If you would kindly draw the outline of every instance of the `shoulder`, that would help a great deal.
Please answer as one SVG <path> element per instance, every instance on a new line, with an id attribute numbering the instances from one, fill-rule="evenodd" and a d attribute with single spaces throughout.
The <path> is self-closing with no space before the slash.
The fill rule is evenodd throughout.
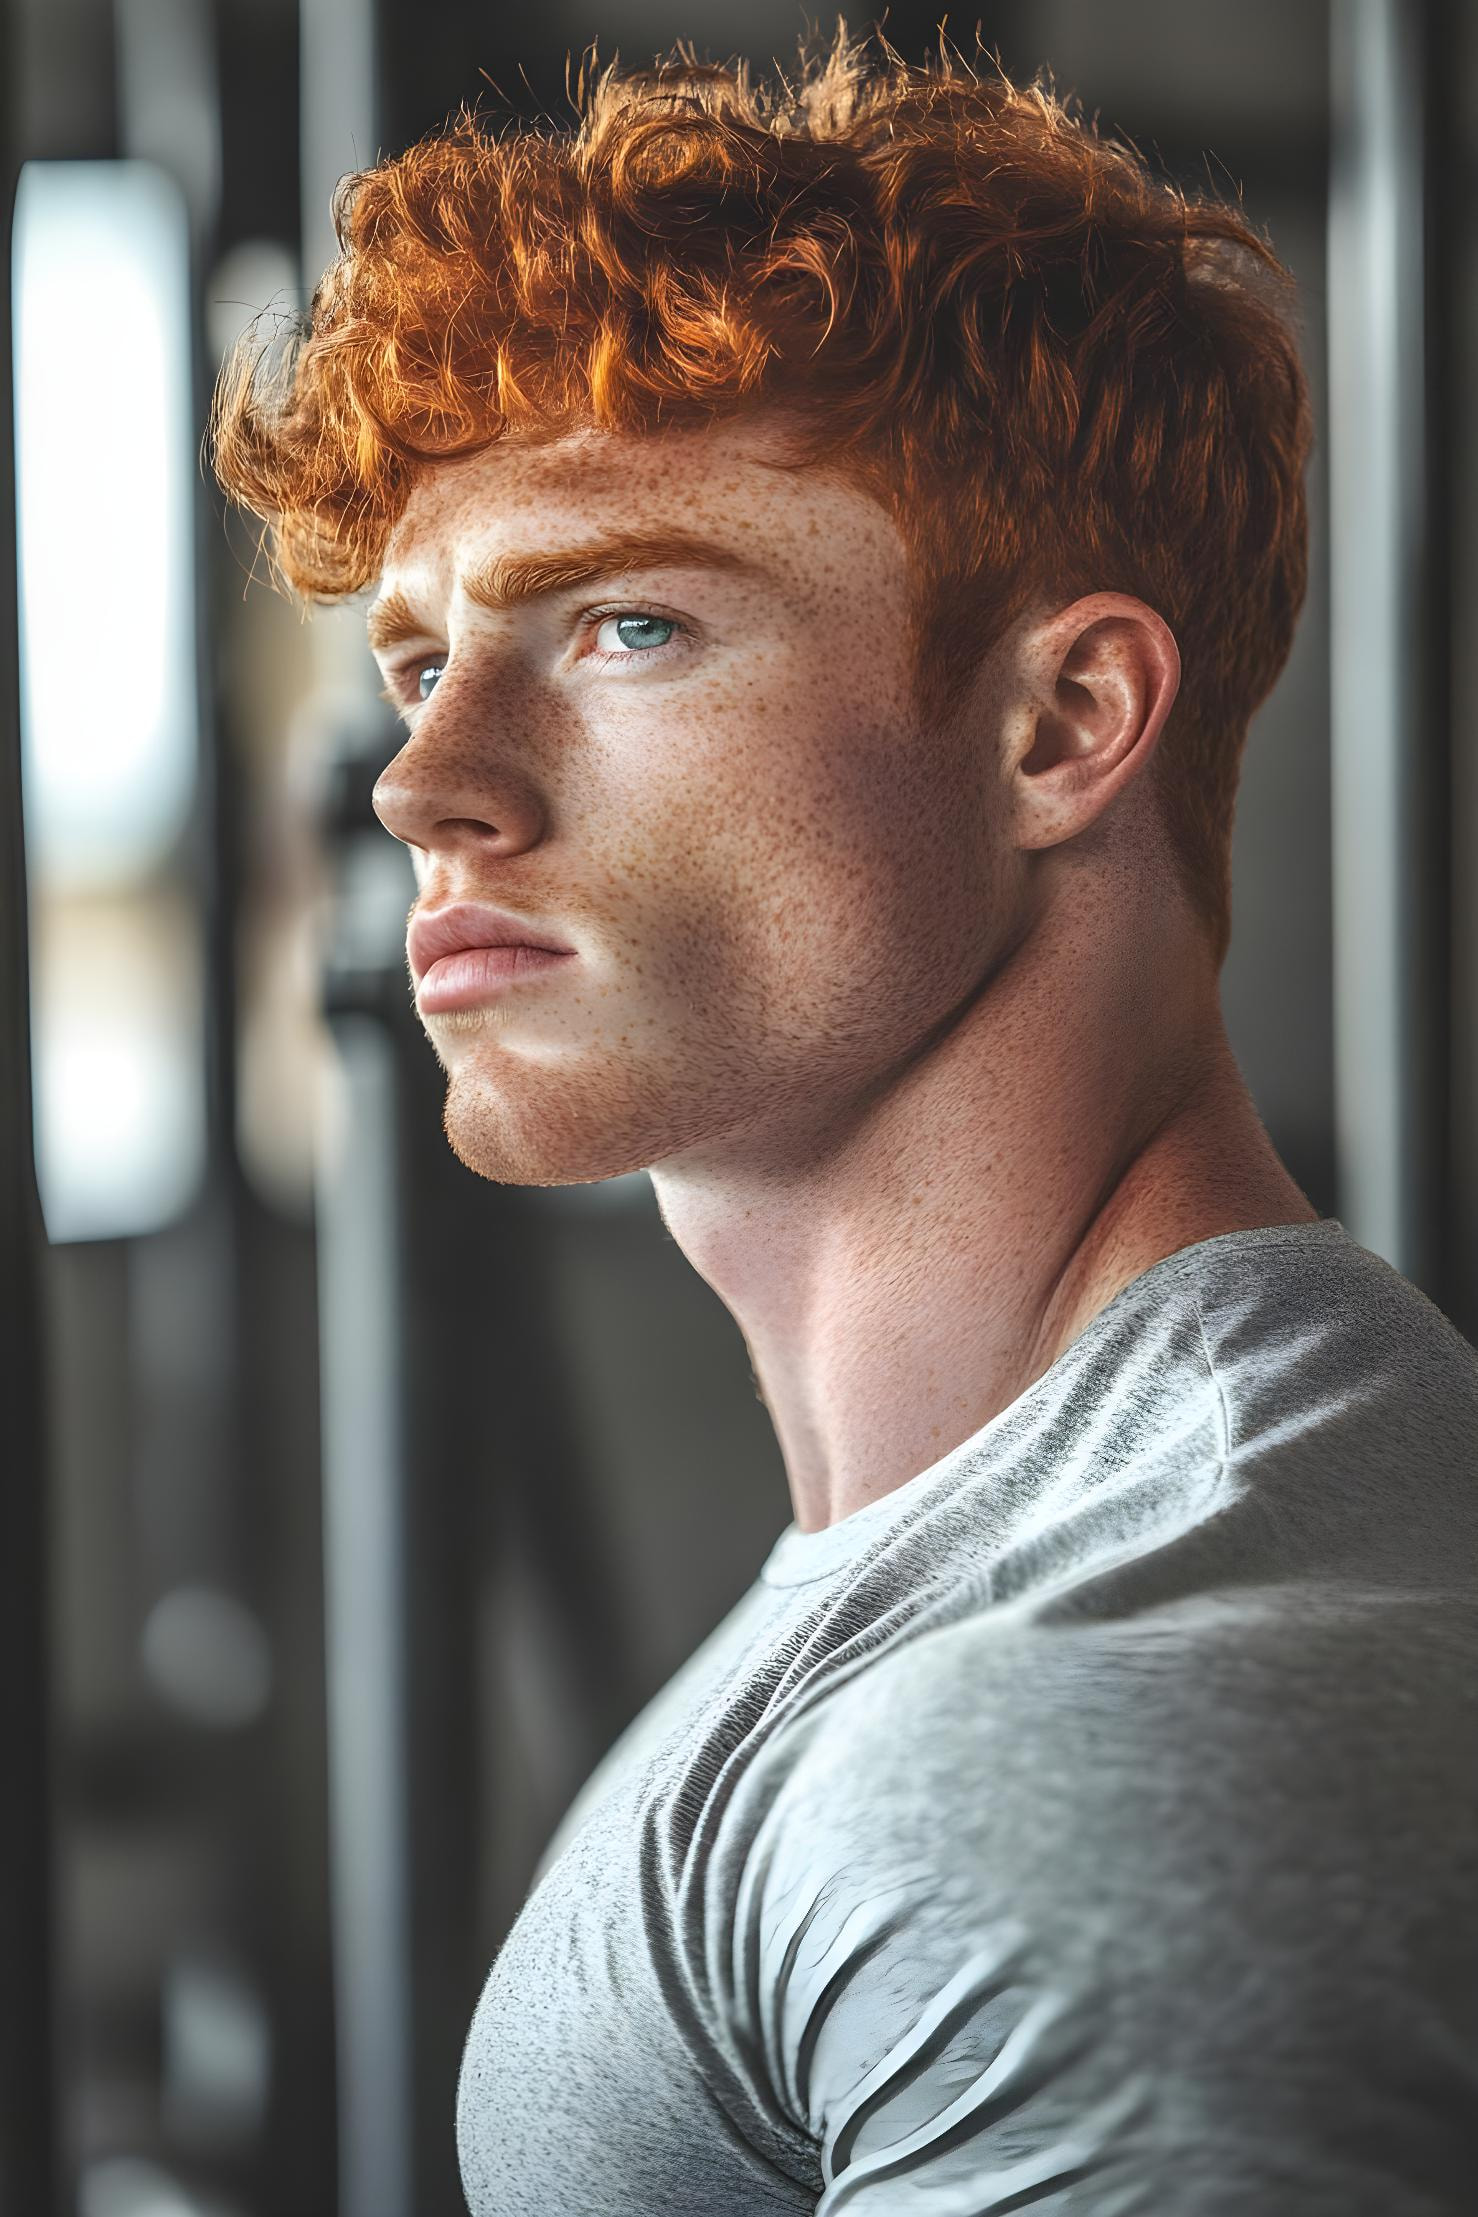
<path id="1" fill-rule="evenodd" d="M 1385 1261 L 1330 1225 L 1330 1236 L 1311 1245 L 1292 1242 L 1259 1250 L 1255 1273 L 1210 1256 L 1193 1289 L 1210 1371 L 1221 1402 L 1227 1472 L 1244 1505 L 1236 1519 L 1235 1545 L 1247 1544 L 1290 1600 L 1287 1611 L 1271 1614 L 1256 1651 L 1276 1668 L 1320 1668 L 1348 1640 L 1352 1671 L 1369 1668 L 1360 1628 L 1378 1643 L 1422 1644 L 1421 1609 L 1408 1607 L 1402 1597 L 1427 1592 L 1433 1603 L 1432 1637 L 1447 1643 L 1478 1602 L 1478 1353 L 1426 1296 Z M 1344 1590 L 1368 1589 L 1352 1603 Z"/>
<path id="2" fill-rule="evenodd" d="M 883 1655 L 775 1739 L 763 1819 L 775 1870 L 792 1886 L 843 1868 L 889 1883 L 913 1873 L 924 1894 L 1023 1911 L 1068 1947 L 1075 1926 L 1129 1928 L 1170 1919 L 1176 1901 L 1202 1933 L 1272 1892 L 1312 1900 L 1330 1886 L 1396 1902 L 1420 1887 L 1459 1900 L 1467 1845 L 1478 1822 L 1478 1618 L 1467 1599 L 1287 1585 L 1194 1597 L 1126 1620 L 1037 1623 L 1010 1607 L 929 1631 Z"/>
<path id="3" fill-rule="evenodd" d="M 1478 1352 L 1426 1295 L 1380 1256 L 1360 1245 L 1332 1220 L 1324 1220 L 1319 1240 L 1281 1240 L 1270 1230 L 1252 1259 L 1209 1242 L 1185 1283 L 1196 1307 L 1210 1367 L 1228 1414 L 1233 1455 L 1295 1450 L 1301 1438 L 1322 1436 L 1365 1468 L 1386 1467 L 1397 1457 L 1418 1467 L 1478 1475 Z"/>
<path id="4" fill-rule="evenodd" d="M 1203 2161 L 1214 2129 L 1225 2133 L 1229 2173 L 1269 2130 L 1269 2098 L 1291 2101 L 1288 2163 L 1339 2169 L 1338 2118 L 1358 2087 L 1374 2092 L 1394 2072 L 1422 2090 L 1409 2129 L 1417 2152 L 1471 2102 L 1478 1936 L 1471 1895 L 1471 1842 L 1478 1824 L 1476 1643 L 1470 1614 L 1440 1628 L 1397 1603 L 1257 1590 L 1228 1603 L 1202 1597 L 1127 1623 L 1040 1627 L 988 1615 L 919 1636 L 817 1703 L 774 1743 L 750 1788 L 748 1838 L 722 1950 L 727 2007 L 740 2036 L 775 2061 L 781 2097 L 794 2117 L 844 2147 L 859 2096 L 879 2136 L 917 2124 L 920 2055 L 945 2091 L 977 2072 L 1009 2140 L 1043 2104 L 1052 2119 L 1130 2094 L 1155 2106 L 1153 2177 L 1182 2141 L 1185 2160 Z M 1328 2146 L 1308 2107 L 1327 2102 Z"/>

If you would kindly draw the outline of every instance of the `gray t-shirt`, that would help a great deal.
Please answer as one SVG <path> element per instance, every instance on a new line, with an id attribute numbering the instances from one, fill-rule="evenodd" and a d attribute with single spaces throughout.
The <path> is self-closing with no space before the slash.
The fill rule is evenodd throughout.
<path id="1" fill-rule="evenodd" d="M 1009 2211 L 1138 2217 L 1460 2217 L 1478 2198 L 1478 1355 L 1418 1289 L 1327 1220 L 1216 1236 L 1168 1256 L 1119 1293 L 1043 1376 L 968 1441 L 888 1495 L 815 1535 L 785 1530 L 748 1594 L 604 1760 L 562 1825 L 481 1994 L 457 2100 L 462 2179 L 474 2217 L 992 2217 Z"/>

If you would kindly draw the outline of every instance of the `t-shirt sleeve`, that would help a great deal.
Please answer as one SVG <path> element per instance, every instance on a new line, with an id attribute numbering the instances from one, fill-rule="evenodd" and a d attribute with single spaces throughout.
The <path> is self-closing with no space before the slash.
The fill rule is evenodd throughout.
<path id="1" fill-rule="evenodd" d="M 1299 1626 L 1206 1604 L 1195 1627 L 1076 1626 L 1001 1634 L 977 1621 L 921 1637 L 818 1702 L 750 1784 L 748 1833 L 720 1970 L 734 2037 L 788 2122 L 816 2144 L 824 2186 L 816 2217 L 984 2217 L 1025 2209 L 1084 2217 L 1460 2217 L 1478 2180 L 1478 1947 L 1475 1943 L 1473 1708 L 1440 1669 L 1424 1678 L 1422 1644 L 1342 1621 Z"/>

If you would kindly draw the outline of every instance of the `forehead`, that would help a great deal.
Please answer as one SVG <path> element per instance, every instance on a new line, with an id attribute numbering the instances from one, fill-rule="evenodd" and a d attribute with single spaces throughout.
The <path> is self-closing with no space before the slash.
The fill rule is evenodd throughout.
<path id="1" fill-rule="evenodd" d="M 762 420 L 640 435 L 583 430 L 539 443 L 512 435 L 472 458 L 429 466 L 418 480 L 388 543 L 381 577 L 449 600 L 459 574 L 496 552 L 537 553 L 617 531 L 636 533 L 676 528 L 705 537 L 784 577 L 846 567 L 894 573 L 903 565 L 902 539 L 880 503 L 834 468 L 791 467 L 795 455 L 779 422 Z"/>

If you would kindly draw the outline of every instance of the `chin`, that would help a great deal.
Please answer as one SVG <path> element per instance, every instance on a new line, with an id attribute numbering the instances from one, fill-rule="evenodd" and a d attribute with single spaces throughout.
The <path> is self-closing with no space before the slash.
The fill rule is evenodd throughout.
<path id="1" fill-rule="evenodd" d="M 663 1156 L 665 1136 L 647 1105 L 634 1098 L 629 1088 L 592 1086 L 588 1067 L 582 1084 L 546 1065 L 525 1067 L 495 1086 L 469 1068 L 451 1073 L 443 1116 L 444 1134 L 457 1160 L 477 1175 L 497 1184 L 530 1187 L 554 1187 L 602 1182 L 646 1169 Z"/>

